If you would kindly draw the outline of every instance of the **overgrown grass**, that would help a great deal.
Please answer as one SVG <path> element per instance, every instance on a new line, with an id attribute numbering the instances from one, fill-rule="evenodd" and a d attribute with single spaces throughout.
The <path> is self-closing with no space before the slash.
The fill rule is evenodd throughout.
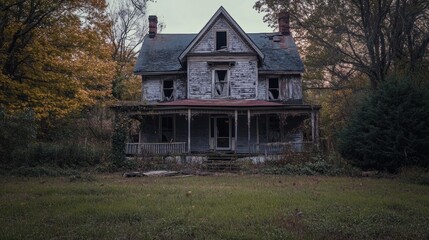
<path id="1" fill-rule="evenodd" d="M 385 179 L 288 176 L 268 176 L 254 175 L 248 176 L 228 175 L 204 177 L 171 178 L 122 178 L 119 174 L 91 177 L 89 181 L 76 181 L 69 177 L 57 178 L 0 178 L 0 239 L 194 239 L 377 239 L 429 239 L 429 186 L 409 184 L 397 180 Z"/>

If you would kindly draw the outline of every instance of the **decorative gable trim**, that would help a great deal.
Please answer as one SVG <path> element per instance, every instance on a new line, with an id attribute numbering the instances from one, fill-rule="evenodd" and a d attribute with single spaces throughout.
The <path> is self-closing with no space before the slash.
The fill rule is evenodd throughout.
<path id="1" fill-rule="evenodd" d="M 257 54 L 261 61 L 262 60 L 264 59 L 264 55 L 262 52 L 250 38 L 243 30 L 238 24 L 229 14 L 225 9 L 221 6 L 209 21 L 197 35 L 185 49 L 179 56 L 179 60 L 182 64 L 183 63 L 185 58 L 188 54 L 193 48 L 203 37 L 210 29 L 211 26 L 213 25 L 220 15 L 223 15 L 230 25 L 237 30 L 238 33 L 245 41 Z"/>

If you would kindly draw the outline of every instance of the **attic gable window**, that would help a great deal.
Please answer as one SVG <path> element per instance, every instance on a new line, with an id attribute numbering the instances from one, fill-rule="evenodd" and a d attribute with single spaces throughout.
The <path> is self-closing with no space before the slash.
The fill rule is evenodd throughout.
<path id="1" fill-rule="evenodd" d="M 280 96 L 279 85 L 279 79 L 277 78 L 269 78 L 268 81 L 268 96 L 269 100 L 278 100 Z"/>
<path id="2" fill-rule="evenodd" d="M 227 32 L 225 31 L 220 31 L 216 32 L 216 50 L 220 50 L 228 48 L 227 47 Z"/>
<path id="3" fill-rule="evenodd" d="M 227 97 L 229 94 L 228 77 L 227 70 L 215 70 L 214 73 L 214 97 Z"/>
<path id="4" fill-rule="evenodd" d="M 162 89 L 163 101 L 170 101 L 174 100 L 174 84 L 173 80 L 164 80 L 162 85 Z"/>

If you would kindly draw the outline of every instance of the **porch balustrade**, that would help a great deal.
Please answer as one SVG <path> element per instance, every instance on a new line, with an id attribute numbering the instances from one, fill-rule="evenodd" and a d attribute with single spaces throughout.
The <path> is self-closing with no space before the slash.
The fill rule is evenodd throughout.
<path id="1" fill-rule="evenodd" d="M 271 155 L 280 154 L 288 152 L 308 152 L 314 150 L 315 146 L 314 143 L 310 142 L 274 142 L 270 143 L 252 144 L 251 144 L 249 148 L 249 153 L 252 154 L 256 154 Z"/>
<path id="2" fill-rule="evenodd" d="M 127 143 L 126 146 L 126 154 L 129 155 L 138 155 L 142 154 L 159 155 L 163 155 L 182 154 L 187 152 L 186 146 L 186 142 L 173 142 L 171 143 Z"/>

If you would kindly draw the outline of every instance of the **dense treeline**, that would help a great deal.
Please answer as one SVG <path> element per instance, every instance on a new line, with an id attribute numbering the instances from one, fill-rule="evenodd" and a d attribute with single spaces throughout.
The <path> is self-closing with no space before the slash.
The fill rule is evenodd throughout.
<path id="1" fill-rule="evenodd" d="M 428 102 L 429 88 L 429 2 L 425 0 L 405 1 L 393 0 L 382 0 L 378 1 L 368 0 L 357 1 L 351 0 L 304 1 L 286 0 L 257 0 L 254 6 L 258 11 L 266 13 L 264 20 L 275 28 L 278 13 L 285 11 L 290 13 L 292 31 L 305 57 L 306 72 L 304 79 L 307 101 L 322 104 L 321 123 L 322 135 L 330 151 L 338 151 L 355 165 L 367 169 L 373 169 L 395 171 L 402 167 L 415 165 L 427 167 L 429 163 L 429 119 L 429 106 Z"/>
<path id="2" fill-rule="evenodd" d="M 93 165 L 108 158 L 112 128 L 111 120 L 114 115 L 106 108 L 112 100 L 138 100 L 140 87 L 138 78 L 131 73 L 138 47 L 141 43 L 146 30 L 145 25 L 146 0 L 111 1 L 109 6 L 105 0 L 5 0 L 0 2 L 0 126 L 1 132 L 0 153 L 3 167 L 31 166 L 38 163 L 62 166 L 78 166 Z"/>

